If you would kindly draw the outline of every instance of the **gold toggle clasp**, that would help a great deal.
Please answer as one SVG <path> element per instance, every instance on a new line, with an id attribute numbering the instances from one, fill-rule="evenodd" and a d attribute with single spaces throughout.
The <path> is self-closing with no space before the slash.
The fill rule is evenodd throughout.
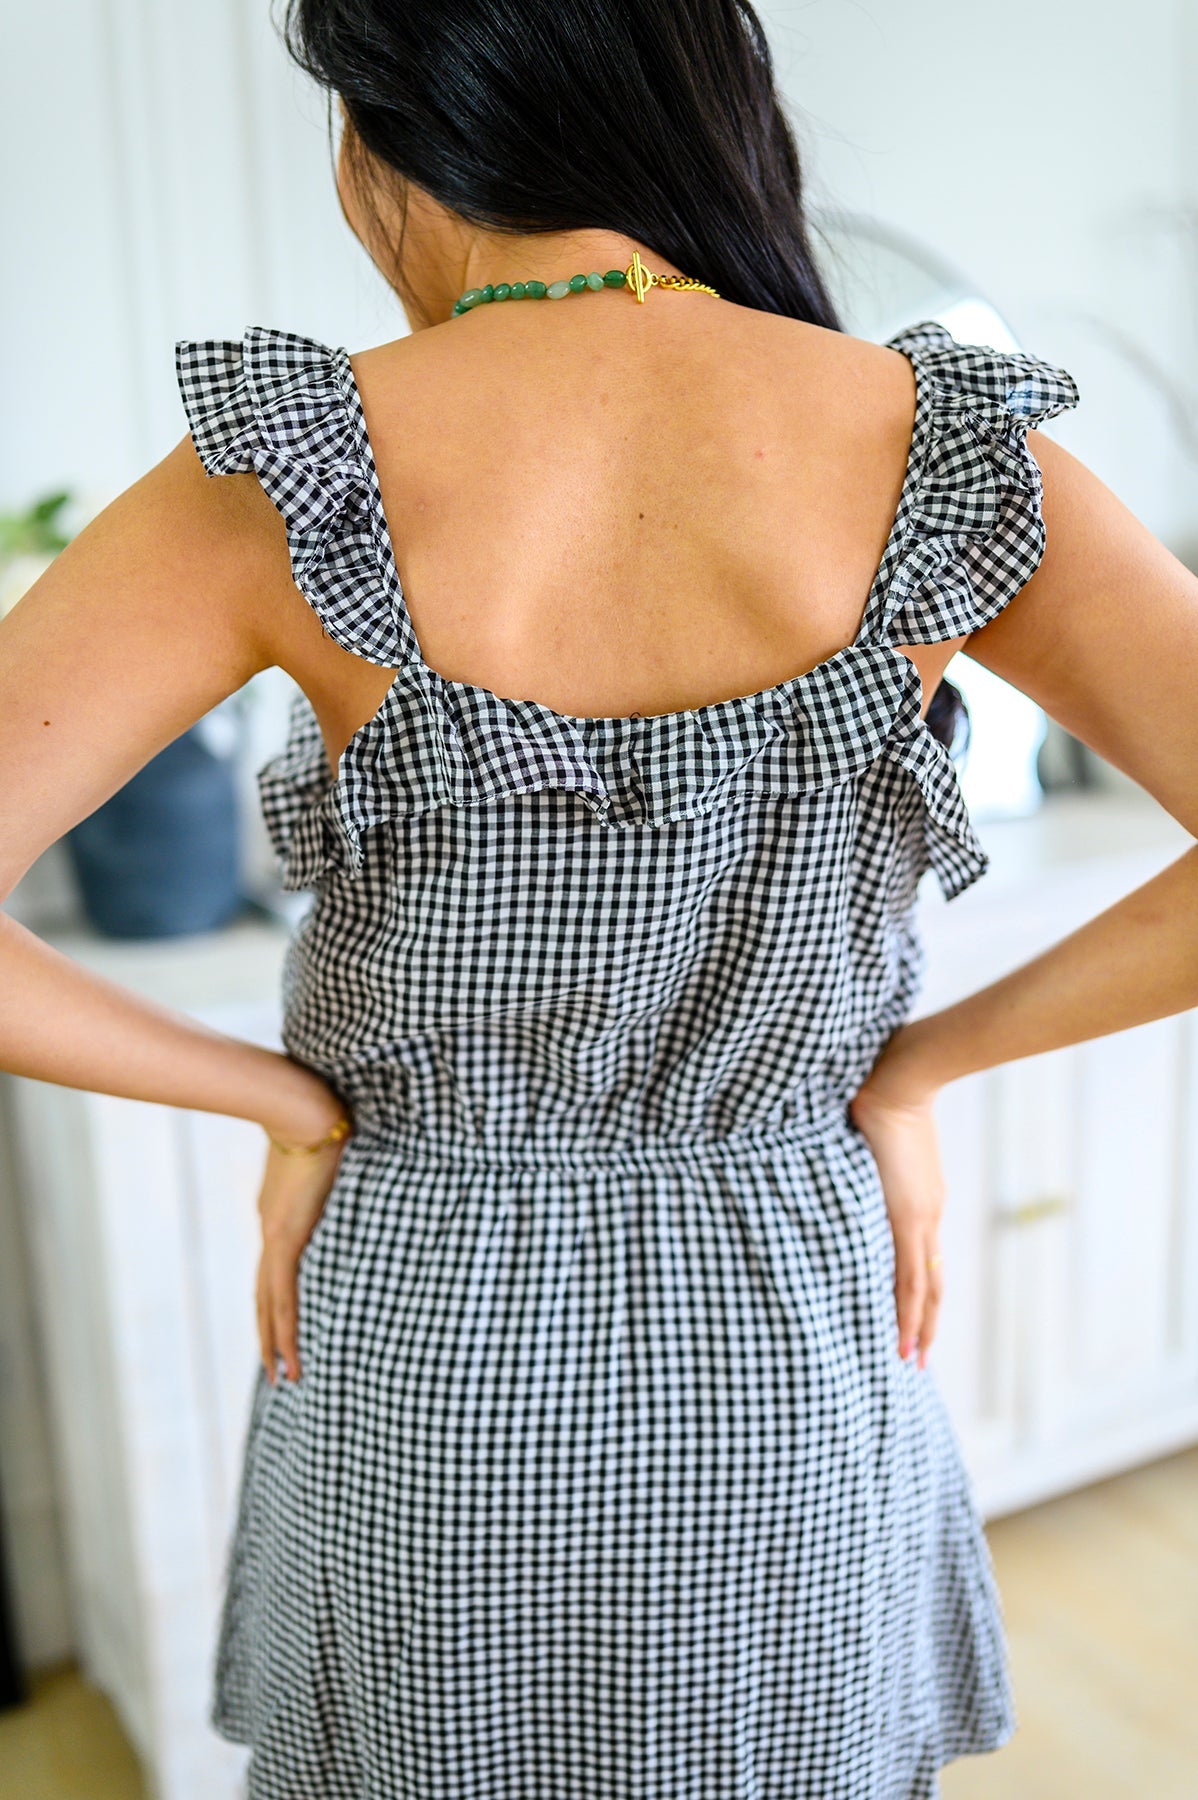
<path id="1" fill-rule="evenodd" d="M 628 286 L 634 293 L 638 302 L 643 303 L 645 294 L 657 281 L 657 276 L 643 265 L 638 252 L 634 250 L 632 259 L 625 273 L 625 279 Z"/>

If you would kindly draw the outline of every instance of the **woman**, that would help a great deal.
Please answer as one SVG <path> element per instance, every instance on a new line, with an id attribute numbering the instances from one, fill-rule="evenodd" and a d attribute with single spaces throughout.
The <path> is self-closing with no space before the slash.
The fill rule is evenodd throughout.
<path id="1" fill-rule="evenodd" d="M 251 1749 L 254 1800 L 514 1798 L 904 1800 L 935 1794 L 944 1762 L 1004 1744 L 1016 1725 L 988 1547 L 928 1359 L 942 1290 L 935 1096 L 956 1077 L 1198 1004 L 1198 850 L 1033 962 L 955 1005 L 912 1020 L 921 962 L 912 901 L 928 867 L 951 898 L 986 869 L 954 775 L 945 667 L 962 646 L 1152 792 L 1186 826 L 1198 824 L 1198 583 L 1092 474 L 1034 428 L 1078 399 L 1069 374 L 1031 356 L 959 344 L 927 322 L 878 347 L 842 332 L 808 249 L 797 164 L 757 19 L 735 0 L 294 0 L 289 45 L 345 109 L 338 187 L 348 220 L 403 302 L 411 334 L 356 355 L 272 328 L 177 346 L 189 435 L 76 539 L 0 628 L 5 892 L 40 852 L 208 709 L 271 664 L 303 689 L 288 750 L 262 773 L 263 800 L 290 886 L 316 892 L 287 959 L 285 1056 L 229 1039 L 98 980 L 5 919 L 0 937 L 0 1062 L 29 1076 L 259 1121 L 268 1135 L 257 1302 L 262 1354 L 217 1654 L 213 1724 Z"/>

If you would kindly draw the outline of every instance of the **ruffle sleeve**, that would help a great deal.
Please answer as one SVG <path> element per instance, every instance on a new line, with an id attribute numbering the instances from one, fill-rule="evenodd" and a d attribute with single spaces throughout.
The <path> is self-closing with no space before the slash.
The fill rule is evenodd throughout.
<path id="1" fill-rule="evenodd" d="M 353 378 L 346 351 L 290 332 L 251 326 L 239 340 L 179 340 L 175 346 L 177 381 L 195 448 L 210 476 L 252 471 L 284 521 L 294 581 L 316 613 L 327 635 L 342 648 L 381 667 L 399 667 L 411 653 L 409 634 L 396 579 L 391 571 L 370 448 L 348 397 Z"/>
<path id="2" fill-rule="evenodd" d="M 914 484 L 902 552 L 883 597 L 878 637 L 891 645 L 939 642 L 970 635 L 992 620 L 1019 591 L 1039 566 L 1045 547 L 1041 471 L 1027 443 L 1027 431 L 1079 403 L 1079 389 L 1068 371 L 1029 353 L 959 343 L 938 323 L 924 320 L 888 341 L 913 359 L 929 416 L 923 465 Z"/>

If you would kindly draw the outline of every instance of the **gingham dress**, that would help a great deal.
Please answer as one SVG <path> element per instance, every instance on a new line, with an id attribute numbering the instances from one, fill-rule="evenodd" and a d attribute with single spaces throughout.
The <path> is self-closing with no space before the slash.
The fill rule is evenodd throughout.
<path id="1" fill-rule="evenodd" d="M 210 474 L 253 470 L 287 524 L 294 579 L 338 645 L 397 674 L 379 713 L 355 735 L 332 784 L 312 709 L 298 699 L 289 746 L 259 776 L 287 888 L 315 890 L 285 963 L 285 1045 L 349 1096 L 359 1125 L 300 1265 L 300 1382 L 257 1380 L 215 1665 L 212 1724 L 251 1749 L 248 1794 L 269 1800 L 924 1800 L 948 1759 L 1001 1746 L 1016 1728 L 998 1593 L 974 1496 L 934 1375 L 897 1356 L 892 1237 L 875 1162 L 846 1105 L 917 995 L 923 958 L 912 907 L 925 870 L 951 899 L 987 868 L 949 756 L 921 719 L 919 675 L 896 645 L 956 638 L 995 617 L 1043 555 L 1040 476 L 1024 431 L 1078 401 L 1070 374 L 1030 355 L 962 345 L 928 321 L 890 339 L 916 370 L 915 432 L 899 510 L 855 643 L 775 688 L 665 716 L 583 718 L 445 678 L 425 665 L 408 616 L 347 352 L 272 328 L 177 346 L 177 372 L 195 444 Z"/>

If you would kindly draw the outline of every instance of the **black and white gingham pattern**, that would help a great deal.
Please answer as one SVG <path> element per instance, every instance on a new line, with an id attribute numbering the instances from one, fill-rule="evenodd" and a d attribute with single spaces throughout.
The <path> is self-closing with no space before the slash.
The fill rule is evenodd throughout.
<path id="1" fill-rule="evenodd" d="M 957 636 L 994 616 L 1043 553 L 1039 482 L 1024 430 L 1078 399 L 1069 375 L 1029 356 L 963 345 L 926 322 L 890 341 L 912 359 L 918 385 L 914 443 L 897 517 L 856 643 L 777 689 L 659 719 L 582 719 L 444 679 L 424 666 L 407 615 L 346 352 L 258 327 L 238 342 L 179 343 L 176 363 L 196 445 L 210 472 L 254 469 L 287 523 L 295 577 L 336 642 L 398 673 L 381 711 L 353 740 L 331 789 L 311 708 L 298 700 L 290 746 L 261 773 L 262 799 L 290 886 L 316 892 L 287 956 L 285 1042 L 350 1096 L 360 1125 L 301 1265 L 301 1382 L 256 1387 L 215 1668 L 213 1724 L 251 1746 L 251 1800 L 927 1800 L 945 1761 L 1003 1744 L 1015 1725 L 998 1594 L 972 1492 L 931 1370 L 901 1364 L 894 1349 L 893 1246 L 875 1164 L 845 1104 L 916 997 L 923 960 L 911 904 L 927 867 L 951 898 L 986 869 L 950 760 L 919 718 L 919 680 L 896 644 Z"/>
<path id="2" fill-rule="evenodd" d="M 928 392 L 928 431 L 922 442 L 919 471 L 909 472 L 912 504 L 903 552 L 880 606 L 879 629 L 892 644 L 944 641 L 983 628 L 1030 578 L 1044 554 L 1041 471 L 1026 444 L 1026 430 L 1079 403 L 1078 388 L 1069 372 L 1022 352 L 1003 352 L 955 342 L 941 326 L 928 322 L 909 328 L 890 342 L 909 355 Z"/>

